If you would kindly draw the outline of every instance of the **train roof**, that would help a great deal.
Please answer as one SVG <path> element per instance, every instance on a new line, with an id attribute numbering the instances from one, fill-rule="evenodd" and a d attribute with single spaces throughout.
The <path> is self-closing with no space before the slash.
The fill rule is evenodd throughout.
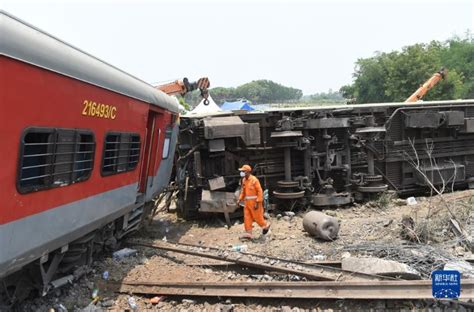
<path id="1" fill-rule="evenodd" d="M 368 110 L 373 111 L 384 109 L 389 107 L 393 108 L 406 107 L 443 106 L 441 107 L 471 104 L 474 106 L 474 99 L 461 99 L 459 100 L 429 101 L 421 101 L 414 103 L 397 102 L 383 103 L 355 104 L 348 105 L 344 104 L 330 105 L 301 106 L 297 107 L 284 107 L 282 108 L 274 107 L 263 110 L 258 110 L 258 109 L 251 111 L 221 111 L 210 113 L 195 114 L 189 113 L 180 118 L 195 118 L 216 117 L 230 115 L 252 115 L 265 113 L 280 112 L 311 111 L 318 111 L 322 112 L 327 111 L 349 111 L 353 110 L 364 111 Z"/>
<path id="2" fill-rule="evenodd" d="M 0 10 L 0 54 L 15 59 L 103 88 L 124 95 L 158 106 L 173 112 L 179 112 L 178 102 L 173 97 L 169 96 L 145 82 L 85 52 L 35 27 L 15 17 L 4 11 Z"/>

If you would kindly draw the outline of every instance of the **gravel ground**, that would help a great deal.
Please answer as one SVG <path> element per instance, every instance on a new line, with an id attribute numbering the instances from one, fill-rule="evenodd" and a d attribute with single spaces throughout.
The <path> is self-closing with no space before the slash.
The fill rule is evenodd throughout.
<path id="1" fill-rule="evenodd" d="M 171 297 L 162 297 L 156 305 L 150 302 L 151 296 L 133 296 L 106 291 L 107 283 L 119 282 L 124 279 L 131 281 L 243 281 L 294 280 L 295 276 L 281 275 L 270 275 L 254 270 L 231 270 L 212 266 L 216 261 L 197 257 L 140 247 L 127 246 L 138 250 L 137 255 L 125 258 L 119 261 L 112 259 L 112 254 L 105 254 L 95 261 L 89 273 L 77 282 L 52 292 L 41 298 L 32 298 L 18 305 L 14 310 L 23 311 L 47 311 L 52 308 L 58 311 L 119 311 L 130 309 L 128 298 L 133 297 L 137 304 L 138 310 L 189 311 L 352 311 L 418 310 L 424 308 L 450 308 L 462 311 L 463 307 L 457 307 L 448 302 L 443 303 L 427 301 L 299 300 Z M 400 236 L 402 215 L 410 215 L 417 222 L 423 220 L 428 212 L 432 212 L 434 207 L 441 207 L 439 213 L 433 218 L 442 219 L 446 217 L 439 199 L 417 198 L 418 204 L 413 206 L 401 205 L 401 201 L 391 200 L 390 202 L 376 201 L 363 205 L 327 210 L 326 213 L 336 217 L 341 221 L 339 238 L 331 242 L 326 242 L 315 239 L 303 231 L 302 220 L 304 212 L 298 213 L 294 216 L 280 216 L 276 213 L 269 215 L 272 225 L 271 234 L 247 243 L 249 252 L 303 261 L 332 260 L 339 260 L 348 254 L 344 247 L 365 243 L 380 244 L 386 242 L 393 244 L 406 242 Z M 220 218 L 211 217 L 206 220 L 188 222 L 177 220 L 176 215 L 171 213 L 161 213 L 153 221 L 149 228 L 136 233 L 132 238 L 151 242 L 160 240 L 224 248 L 229 248 L 241 243 L 238 238 L 243 231 L 241 220 L 233 220 L 234 224 L 229 229 Z M 457 208 L 466 215 L 465 206 L 471 207 L 474 191 L 470 190 L 444 195 L 450 203 L 459 202 L 465 205 L 451 205 L 455 213 Z M 452 243 L 443 246 L 449 252 L 459 257 L 472 258 L 473 254 L 458 245 Z M 443 234 L 446 242 L 452 242 L 454 236 L 448 231 Z M 94 289 L 98 289 L 99 300 L 95 302 L 91 297 Z M 467 220 L 474 224 L 472 209 L 467 214 Z M 108 280 L 103 280 L 103 274 L 106 270 L 109 274 Z M 255 228 L 254 233 L 260 235 L 260 229 Z M 357 251 L 351 251 L 352 255 L 358 255 Z"/>

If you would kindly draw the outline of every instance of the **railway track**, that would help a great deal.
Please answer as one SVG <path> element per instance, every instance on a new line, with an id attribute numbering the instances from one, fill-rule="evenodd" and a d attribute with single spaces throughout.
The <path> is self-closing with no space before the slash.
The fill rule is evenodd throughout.
<path id="1" fill-rule="evenodd" d="M 231 251 L 212 247 L 163 242 L 148 243 L 129 241 L 128 243 L 134 246 L 139 246 L 156 249 L 196 256 L 206 258 L 230 262 L 241 265 L 273 272 L 277 272 L 302 276 L 309 280 L 326 281 L 366 280 L 390 280 L 395 279 L 391 277 L 348 271 L 331 266 L 316 264 L 311 264 L 283 259 L 274 257 L 242 252 Z"/>
<path id="2" fill-rule="evenodd" d="M 126 281 L 109 285 L 109 290 L 122 293 L 157 295 L 190 296 L 235 297 L 269 298 L 344 299 L 433 299 L 431 280 L 418 280 L 416 281 L 380 281 L 316 282 L 228 282 L 215 283 L 199 282 L 164 282 L 142 281 Z M 462 281 L 461 300 L 474 299 L 474 279 Z"/>

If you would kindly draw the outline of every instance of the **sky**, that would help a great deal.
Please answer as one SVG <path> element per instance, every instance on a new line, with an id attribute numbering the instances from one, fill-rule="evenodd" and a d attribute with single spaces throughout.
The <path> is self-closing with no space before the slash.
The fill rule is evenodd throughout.
<path id="1" fill-rule="evenodd" d="M 152 84 L 162 83 L 187 77 L 194 81 L 201 77 L 209 77 L 212 86 L 234 87 L 256 79 L 269 79 L 282 84 L 300 89 L 306 94 L 336 90 L 352 81 L 356 59 L 371 57 L 376 51 L 389 52 L 416 43 L 447 39 L 455 35 L 463 36 L 467 30 L 474 31 L 474 1 L 464 0 L 343 1 L 259 0 L 249 1 L 217 0 L 172 0 L 162 1 L 140 0 L 25 1 L 21 0 L 0 0 L 0 8 L 71 44 Z"/>

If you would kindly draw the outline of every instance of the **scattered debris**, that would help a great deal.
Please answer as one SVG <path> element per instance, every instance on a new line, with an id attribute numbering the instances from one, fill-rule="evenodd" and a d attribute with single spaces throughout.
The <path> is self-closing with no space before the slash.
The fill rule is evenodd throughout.
<path id="1" fill-rule="evenodd" d="M 403 263 L 417 270 L 423 279 L 430 279 L 432 271 L 442 269 L 445 264 L 446 263 L 452 260 L 458 260 L 455 256 L 445 248 L 436 247 L 423 244 L 401 244 L 389 242 L 383 242 L 379 243 L 371 242 L 370 243 L 354 244 L 353 245 L 344 247 L 344 250 L 351 251 L 353 255 L 358 254 L 365 256 L 377 257 L 382 259 L 393 260 Z"/>
<path id="2" fill-rule="evenodd" d="M 242 252 L 247 252 L 248 250 L 248 245 L 244 244 L 240 245 L 234 245 L 231 250 L 233 251 Z"/>
<path id="3" fill-rule="evenodd" d="M 303 224 L 304 230 L 313 236 L 326 240 L 331 241 L 336 239 L 339 231 L 339 221 L 335 218 L 318 211 L 310 211 L 304 216 L 303 220 Z"/>
<path id="4" fill-rule="evenodd" d="M 96 306 L 94 302 L 91 302 L 90 304 L 85 307 L 85 308 L 80 311 L 82 312 L 101 312 L 103 311 L 100 307 Z"/>
<path id="5" fill-rule="evenodd" d="M 420 242 L 415 230 L 415 222 L 412 217 L 406 215 L 402 217 L 401 224 L 401 237 L 407 240 L 414 242 Z"/>
<path id="6" fill-rule="evenodd" d="M 151 297 L 150 302 L 152 304 L 157 304 L 161 301 L 163 297 L 157 296 L 156 296 L 152 298 Z"/>
<path id="7" fill-rule="evenodd" d="M 182 302 L 184 304 L 195 304 L 196 302 L 195 300 L 185 299 L 183 299 Z"/>
<path id="8" fill-rule="evenodd" d="M 393 223 L 393 219 L 388 219 L 390 220 L 385 221 L 383 224 L 384 227 L 388 227 L 389 226 Z"/>
<path id="9" fill-rule="evenodd" d="M 317 260 L 321 261 L 326 259 L 327 257 L 324 255 L 314 255 L 311 257 L 315 260 Z"/>
<path id="10" fill-rule="evenodd" d="M 104 300 L 106 301 L 102 301 L 101 304 L 102 307 L 112 307 L 115 303 L 115 301 L 113 300 Z"/>
<path id="11" fill-rule="evenodd" d="M 134 297 L 130 296 L 129 296 L 127 300 L 127 301 L 129 305 L 132 310 L 132 311 L 136 311 L 138 308 L 138 306 Z"/>
<path id="12" fill-rule="evenodd" d="M 234 305 L 230 304 L 224 304 L 226 305 L 220 304 L 216 309 L 216 311 L 223 312 L 233 312 L 234 310 Z"/>
<path id="13" fill-rule="evenodd" d="M 402 206 L 407 205 L 407 201 L 405 199 L 397 198 L 393 200 L 394 204 L 398 206 Z"/>
<path id="14" fill-rule="evenodd" d="M 94 288 L 91 295 L 91 298 L 94 300 L 98 298 L 99 289 L 98 288 Z"/>
<path id="15" fill-rule="evenodd" d="M 258 284 L 248 292 L 268 291 L 274 283 L 314 283 L 294 271 L 307 270 L 318 273 L 322 270 L 342 287 L 353 281 L 346 276 L 353 273 L 342 270 L 342 259 L 350 257 L 374 257 L 403 263 L 418 271 L 424 282 L 429 281 L 432 270 L 453 269 L 464 271 L 462 282 L 471 283 L 469 275 L 471 268 L 462 262 L 457 263 L 462 259 L 473 265 L 474 255 L 461 244 L 464 236 L 456 236 L 450 220 L 454 218 L 448 212 L 439 196 L 435 196 L 422 201 L 417 196 L 418 206 L 397 206 L 393 198 L 387 208 L 383 209 L 371 202 L 356 205 L 351 209 L 339 208 L 323 210 L 325 214 L 343 220 L 344 226 L 339 229 L 338 239 L 327 242 L 314 239 L 305 232 L 302 221 L 304 214 L 297 214 L 291 218 L 281 213 L 289 222 L 276 222 L 276 213 L 270 213 L 270 222 L 273 221 L 273 232 L 264 243 L 254 240 L 244 243 L 239 243 L 238 237 L 242 230 L 239 226 L 225 230 L 220 219 L 208 219 L 200 221 L 182 222 L 173 214 L 166 214 L 163 210 L 146 231 L 138 233 L 134 237 L 145 242 L 163 244 L 161 240 L 165 234 L 169 240 L 187 244 L 192 250 L 221 256 L 218 260 L 189 254 L 137 246 L 125 246 L 137 250 L 137 256 L 114 261 L 111 253 L 94 263 L 90 268 L 80 267 L 75 271 L 73 282 L 41 298 L 25 300 L 21 307 L 22 311 L 48 311 L 52 306 L 57 312 L 59 302 L 70 311 L 131 311 L 127 298 L 133 294 L 139 311 L 158 309 L 164 311 L 236 311 L 247 310 L 260 312 L 278 310 L 297 311 L 310 310 L 316 306 L 321 309 L 346 310 L 361 310 L 438 309 L 463 310 L 459 306 L 463 301 L 450 304 L 446 301 L 419 300 L 407 301 L 411 294 L 400 300 L 388 300 L 381 294 L 385 291 L 392 293 L 392 289 L 376 286 L 379 282 L 374 276 L 355 273 L 359 285 L 364 284 L 367 292 L 378 293 L 379 298 L 368 301 L 338 300 L 292 300 L 293 296 L 278 300 L 244 299 L 226 302 L 222 299 L 199 299 L 195 304 L 183 303 L 182 298 L 195 299 L 189 292 L 200 286 L 188 285 L 192 280 L 203 285 L 210 283 L 224 287 L 219 292 L 242 291 L 241 282 Z M 448 202 L 456 220 L 472 236 L 474 232 L 474 190 L 443 194 L 444 200 Z M 166 295 L 169 290 L 149 286 L 114 294 L 114 288 L 123 282 L 149 282 L 157 285 L 169 283 L 181 287 L 173 290 L 183 295 L 152 303 L 152 297 Z M 414 230 L 421 242 L 426 236 L 426 243 L 411 243 L 401 239 L 400 232 L 401 226 L 400 221 L 403 215 L 411 216 Z M 246 244 L 251 252 L 232 252 L 232 247 L 239 244 Z M 100 301 L 91 301 L 91 294 L 95 287 L 100 289 Z M 259 267 L 252 266 L 228 260 L 245 260 Z M 394 277 L 385 277 L 383 282 L 392 284 Z M 343 291 L 338 298 L 355 296 Z M 276 293 L 287 297 L 284 291 L 278 288 Z M 109 272 L 108 280 L 103 280 L 104 271 Z M 405 291 L 419 291 L 410 285 Z M 287 271 L 274 271 L 273 267 L 283 268 Z M 301 291 L 288 287 L 286 292 Z M 339 292 L 339 288 L 329 287 L 333 292 Z M 363 291 L 359 288 L 355 292 L 357 297 Z M 463 285 L 463 292 L 472 289 Z M 9 310 L 0 304 L 0 310 Z M 318 281 L 319 286 L 327 281 Z"/>
<path id="16" fill-rule="evenodd" d="M 120 260 L 126 257 L 134 256 L 137 254 L 137 250 L 128 248 L 124 248 L 122 249 L 117 251 L 113 253 L 113 256 L 114 260 Z"/>
<path id="17" fill-rule="evenodd" d="M 57 312 L 68 312 L 68 309 L 62 304 L 58 304 L 54 306 L 54 311 Z"/>
<path id="18" fill-rule="evenodd" d="M 404 279 L 420 279 L 420 273 L 414 269 L 405 264 L 396 261 L 377 258 L 371 257 L 365 257 L 361 258 L 357 257 L 350 257 L 342 259 L 341 264 L 341 268 L 345 270 L 364 273 L 396 277 L 400 277 Z"/>
<path id="19" fill-rule="evenodd" d="M 464 278 L 468 278 L 473 279 L 474 277 L 474 268 L 469 262 L 461 260 L 458 260 L 454 261 L 450 261 L 445 264 L 444 269 L 445 270 L 453 270 L 458 271 L 460 272 L 462 277 Z"/>
<path id="20" fill-rule="evenodd" d="M 52 287 L 56 289 L 68 284 L 72 284 L 72 283 L 74 279 L 74 275 L 70 274 L 72 275 L 68 275 L 55 280 L 51 282 L 50 283 Z"/>
<path id="21" fill-rule="evenodd" d="M 347 258 L 351 257 L 351 253 L 346 251 L 347 252 L 343 252 L 341 255 L 341 259 Z"/>
<path id="22" fill-rule="evenodd" d="M 85 265 L 83 265 L 74 270 L 73 275 L 75 280 L 77 280 L 79 279 L 90 272 L 92 269 L 89 267 Z"/>
<path id="23" fill-rule="evenodd" d="M 461 243 L 467 247 L 470 251 L 474 252 L 474 240 L 470 234 L 460 225 L 458 221 L 454 219 L 450 219 L 450 222 L 452 226 L 453 231 L 457 237 L 461 239 Z"/>
<path id="24" fill-rule="evenodd" d="M 406 204 L 411 206 L 412 205 L 417 205 L 418 203 L 415 197 L 408 197 L 406 200 Z"/>

